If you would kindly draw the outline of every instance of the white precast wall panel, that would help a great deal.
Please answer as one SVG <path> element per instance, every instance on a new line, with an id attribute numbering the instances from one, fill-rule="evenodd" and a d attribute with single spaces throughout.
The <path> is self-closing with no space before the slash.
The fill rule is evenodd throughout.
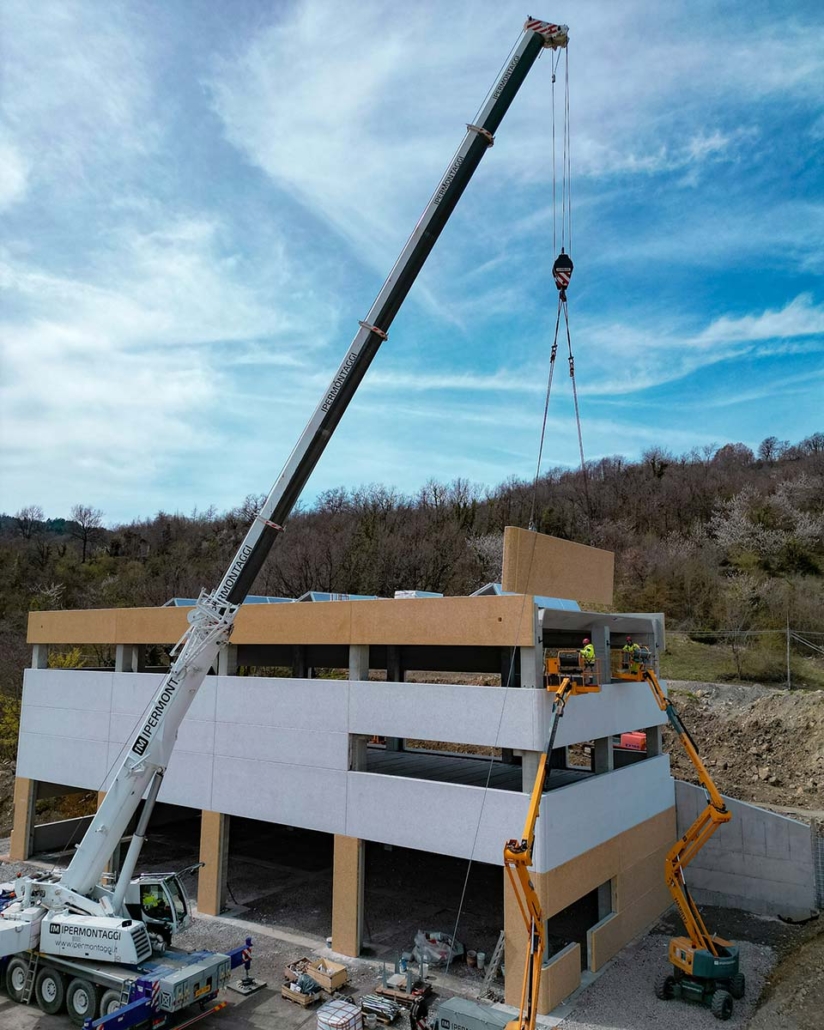
<path id="1" fill-rule="evenodd" d="M 183 722 L 159 798 L 164 802 L 462 856 L 500 864 L 503 838 L 520 835 L 529 799 L 526 794 L 348 770 L 350 734 L 422 738 L 539 751 L 545 746 L 552 700 L 544 690 L 421 684 L 211 676 L 206 680 Z M 25 676 L 17 775 L 89 789 L 103 788 L 162 679 L 156 674 L 29 669 Z M 665 756 L 552 791 L 544 802 L 536 849 L 536 868 L 543 872 L 673 805 L 673 789 Z M 555 742 L 558 746 L 660 723 L 663 719 L 646 684 L 626 683 L 607 685 L 601 694 L 576 697 L 568 705 Z"/>

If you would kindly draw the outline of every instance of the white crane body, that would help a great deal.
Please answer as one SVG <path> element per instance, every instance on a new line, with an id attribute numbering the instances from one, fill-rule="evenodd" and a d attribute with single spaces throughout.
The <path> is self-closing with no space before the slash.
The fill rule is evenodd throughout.
<path id="1" fill-rule="evenodd" d="M 151 812 L 174 747 L 179 728 L 197 692 L 230 637 L 237 612 L 303 488 L 370 365 L 402 303 L 486 150 L 494 143 L 494 133 L 526 75 L 543 49 L 566 47 L 568 28 L 529 18 L 508 63 L 460 145 L 320 401 L 215 592 L 203 592 L 189 616 L 190 626 L 172 653 L 173 662 L 135 731 L 127 752 L 67 869 L 59 877 L 21 878 L 14 884 L 14 898 L 0 914 L 0 958 L 39 948 L 40 954 L 69 960 L 92 960 L 139 967 L 154 952 L 162 954 L 174 931 L 189 924 L 191 907 L 176 876 L 133 878 Z M 145 797 L 145 805 L 114 888 L 101 885 L 101 878 Z M 159 890 L 171 912 L 168 919 L 146 917 L 142 900 L 146 887 Z"/>

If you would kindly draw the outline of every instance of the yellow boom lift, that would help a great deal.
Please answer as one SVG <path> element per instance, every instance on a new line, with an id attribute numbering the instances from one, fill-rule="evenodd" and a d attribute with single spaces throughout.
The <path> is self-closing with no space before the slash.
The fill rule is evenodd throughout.
<path id="1" fill-rule="evenodd" d="M 677 997 L 699 1002 L 709 1007 L 718 1019 L 727 1020 L 732 1015 L 733 999 L 743 998 L 745 991 L 745 976 L 739 969 L 739 948 L 730 942 L 709 932 L 685 881 L 684 870 L 720 826 L 731 819 L 731 814 L 699 754 L 697 747 L 670 699 L 665 695 L 655 673 L 645 662 L 641 662 L 636 676 L 620 675 L 621 679 L 639 679 L 648 683 L 659 707 L 667 716 L 695 769 L 707 799 L 707 805 L 686 832 L 669 851 L 665 860 L 665 879 L 683 921 L 687 935 L 671 938 L 669 945 L 669 959 L 673 971 L 662 974 L 655 983 L 655 991 L 660 1000 L 668 1000 Z"/>
<path id="2" fill-rule="evenodd" d="M 745 976 L 739 970 L 738 948 L 730 942 L 709 932 L 685 882 L 684 870 L 720 825 L 732 817 L 671 700 L 665 695 L 651 666 L 649 652 L 641 648 L 633 663 L 613 672 L 611 678 L 624 681 L 646 681 L 660 709 L 666 714 L 696 770 L 707 797 L 707 807 L 670 850 L 665 858 L 665 879 L 688 933 L 670 940 L 668 957 L 673 969 L 661 975 L 655 985 L 656 994 L 662 1001 L 678 997 L 706 1004 L 718 1019 L 727 1020 L 732 1014 L 734 1000 L 745 996 Z M 541 902 L 529 875 L 542 796 L 546 789 L 558 723 L 570 695 L 600 692 L 600 668 L 587 666 L 578 652 L 562 652 L 546 660 L 547 689 L 555 694 L 548 742 L 538 767 L 522 838 L 506 842 L 503 861 L 528 933 L 529 944 L 526 957 L 519 1016 L 507 1024 L 506 1030 L 531 1030 L 535 1028 L 542 967 L 546 944 L 546 930 Z"/>
<path id="3" fill-rule="evenodd" d="M 504 865 L 514 891 L 528 934 L 529 944 L 526 957 L 519 1017 L 507 1024 L 506 1030 L 534 1030 L 536 1019 L 542 967 L 546 944 L 546 933 L 542 907 L 538 894 L 531 880 L 529 868 L 532 863 L 536 827 L 543 793 L 547 788 L 551 757 L 559 721 L 570 696 L 601 691 L 600 685 L 586 682 L 590 677 L 579 660 L 577 652 L 571 652 L 566 663 L 563 651 L 558 657 L 547 659 L 547 689 L 554 692 L 551 727 L 547 745 L 539 763 L 522 838 L 507 841 L 504 850 Z M 569 668 L 569 675 L 560 676 L 563 668 Z M 572 670 L 580 664 L 580 672 Z"/>

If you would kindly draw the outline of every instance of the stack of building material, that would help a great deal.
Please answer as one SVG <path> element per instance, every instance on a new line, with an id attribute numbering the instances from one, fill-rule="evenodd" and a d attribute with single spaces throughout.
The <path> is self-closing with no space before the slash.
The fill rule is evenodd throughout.
<path id="1" fill-rule="evenodd" d="M 343 1000 L 333 999 L 328 1002 L 318 1011 L 317 1030 L 363 1030 L 363 1020 L 361 1008 Z"/>

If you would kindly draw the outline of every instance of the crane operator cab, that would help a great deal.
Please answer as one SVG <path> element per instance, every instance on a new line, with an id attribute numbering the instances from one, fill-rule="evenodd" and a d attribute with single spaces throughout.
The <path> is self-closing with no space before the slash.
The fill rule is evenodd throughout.
<path id="1" fill-rule="evenodd" d="M 171 943 L 173 934 L 188 928 L 192 921 L 190 902 L 178 874 L 168 874 L 146 873 L 132 880 L 126 894 L 126 908 L 132 917 L 144 923 L 148 932 L 155 952 L 163 952 Z"/>

